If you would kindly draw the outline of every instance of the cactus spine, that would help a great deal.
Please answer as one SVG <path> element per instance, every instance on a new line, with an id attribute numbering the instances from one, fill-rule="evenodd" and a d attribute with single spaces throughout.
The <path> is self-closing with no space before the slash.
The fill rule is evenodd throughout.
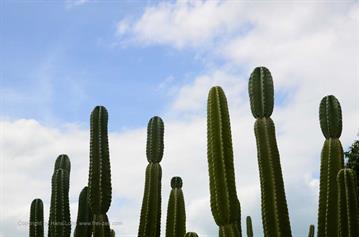
<path id="1" fill-rule="evenodd" d="M 198 235 L 194 232 L 187 232 L 184 237 L 198 237 Z"/>
<path id="2" fill-rule="evenodd" d="M 314 237 L 315 228 L 314 225 L 310 225 L 309 228 L 309 230 L 308 237 Z"/>
<path id="3" fill-rule="evenodd" d="M 109 155 L 107 127 L 108 119 L 108 114 L 106 108 L 102 106 L 96 106 L 91 114 L 90 123 L 91 134 L 90 135 L 90 166 L 88 190 L 88 200 L 91 210 L 94 215 L 93 219 L 94 223 L 93 228 L 93 237 L 110 237 L 110 229 L 107 215 L 106 215 L 111 203 L 111 175 Z"/>
<path id="4" fill-rule="evenodd" d="M 159 163 L 162 159 L 164 146 L 163 138 L 164 130 L 164 125 L 162 119 L 159 117 L 155 116 L 148 121 L 147 134 L 147 142 L 146 151 L 147 159 L 149 163 L 146 169 L 146 177 L 143 200 L 142 204 L 138 237 L 160 237 L 161 212 L 161 183 L 162 171 L 161 167 Z"/>
<path id="5" fill-rule="evenodd" d="M 359 218 L 358 199 L 358 195 L 356 175 L 352 169 L 347 168 L 345 169 L 341 169 L 337 175 L 338 191 L 339 222 L 338 235 L 340 237 L 352 237 L 359 236 Z"/>
<path id="6" fill-rule="evenodd" d="M 171 185 L 172 189 L 170 193 L 168 204 L 167 214 L 166 231 L 166 237 L 183 237 L 186 232 L 186 223 L 185 206 L 183 194 L 182 189 L 182 179 L 179 177 L 173 177 L 171 180 Z"/>
<path id="7" fill-rule="evenodd" d="M 252 221 L 250 216 L 247 216 L 246 220 L 247 234 L 248 237 L 253 237 L 253 234 Z"/>
<path id="8" fill-rule="evenodd" d="M 209 169 L 210 199 L 212 214 L 216 223 L 219 227 L 219 235 L 224 236 L 237 237 L 241 236 L 240 209 L 240 203 L 237 196 L 235 184 L 232 143 L 229 114 L 225 95 L 221 87 L 215 86 L 209 91 L 207 107 L 207 154 Z"/>
<path id="9" fill-rule="evenodd" d="M 43 212 L 43 203 L 41 199 L 34 199 L 31 204 L 30 213 L 29 232 L 29 236 L 32 237 L 44 237 L 44 231 Z"/>
<path id="10" fill-rule="evenodd" d="M 87 186 L 82 189 L 82 190 L 79 196 L 78 210 L 77 223 L 74 234 L 74 237 L 91 237 L 92 229 L 92 218 L 93 216 L 89 207 L 88 202 L 88 190 Z"/>
<path id="11" fill-rule="evenodd" d="M 255 133 L 257 145 L 258 161 L 260 174 L 261 192 L 262 219 L 264 231 L 264 235 L 268 237 L 275 236 L 291 237 L 291 232 L 290 223 L 281 168 L 279 153 L 276 140 L 274 123 L 270 117 L 272 113 L 274 104 L 274 92 L 272 76 L 269 70 L 264 67 L 256 67 L 252 73 L 249 80 L 249 93 L 251 109 L 253 115 L 256 119 L 255 126 Z"/>
<path id="12" fill-rule="evenodd" d="M 320 187 L 319 200 L 317 236 L 320 237 L 337 236 L 338 210 L 337 180 L 336 180 L 339 170 L 343 168 L 344 162 L 342 145 L 339 139 L 342 129 L 342 119 L 340 103 L 334 96 L 330 95 L 323 98 L 320 104 L 319 112 L 320 124 L 322 132 L 326 139 L 323 146 L 321 154 L 320 181 Z"/>

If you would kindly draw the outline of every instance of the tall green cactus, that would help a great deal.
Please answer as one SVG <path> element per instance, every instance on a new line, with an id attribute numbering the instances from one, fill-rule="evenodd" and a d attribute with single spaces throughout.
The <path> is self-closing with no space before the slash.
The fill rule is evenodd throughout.
<path id="1" fill-rule="evenodd" d="M 315 229 L 314 225 L 310 225 L 309 228 L 308 237 L 314 237 Z"/>
<path id="2" fill-rule="evenodd" d="M 82 190 L 79 196 L 78 211 L 77 222 L 74 234 L 74 237 L 91 237 L 92 229 L 92 221 L 93 215 L 88 204 L 88 188 L 87 186 L 82 189 Z"/>
<path id="3" fill-rule="evenodd" d="M 317 237 L 323 237 L 336 236 L 338 231 L 337 227 L 338 219 L 338 197 L 337 193 L 338 191 L 336 178 L 339 171 L 344 165 L 343 149 L 339 138 L 342 131 L 342 119 L 340 103 L 334 96 L 330 95 L 323 98 L 320 104 L 319 112 L 320 124 L 322 132 L 326 139 L 323 146 L 321 154 L 320 181 L 319 203 L 318 214 L 318 218 Z"/>
<path id="4" fill-rule="evenodd" d="M 29 232 L 29 236 L 32 237 L 44 237 L 44 230 L 43 211 L 43 203 L 41 199 L 34 199 L 31 204 L 30 213 Z"/>
<path id="5" fill-rule="evenodd" d="M 183 237 L 186 232 L 186 220 L 185 207 L 184 198 L 182 190 L 182 179 L 179 177 L 173 177 L 171 180 L 171 185 L 172 189 L 170 193 L 168 204 L 167 214 L 166 231 L 166 237 Z"/>
<path id="6" fill-rule="evenodd" d="M 71 233 L 71 223 L 70 216 L 69 197 L 68 195 L 69 191 L 69 174 L 67 170 L 61 169 L 57 169 L 53 175 L 52 180 L 52 202 L 50 207 L 50 211 L 51 221 L 49 224 L 49 236 L 54 237 L 69 237 Z"/>
<path id="7" fill-rule="evenodd" d="M 216 223 L 219 227 L 219 236 L 237 237 L 241 236 L 241 226 L 240 203 L 238 199 L 236 191 L 234 169 L 232 143 L 229 114 L 225 95 L 221 87 L 216 86 L 211 88 L 208 95 L 207 114 L 207 154 L 209 170 L 210 198 L 212 214 Z"/>
<path id="8" fill-rule="evenodd" d="M 184 237 L 198 237 L 198 235 L 194 232 L 187 232 Z"/>
<path id="9" fill-rule="evenodd" d="M 67 170 L 70 175 L 71 167 L 71 165 L 69 157 L 65 154 L 62 154 L 58 156 L 55 162 L 54 171 L 54 172 L 58 169 L 62 169 Z"/>
<path id="10" fill-rule="evenodd" d="M 358 199 L 358 195 L 356 175 L 352 169 L 347 168 L 340 170 L 337 176 L 338 192 L 338 204 L 339 216 L 338 237 L 355 237 L 359 236 L 359 218 Z"/>
<path id="11" fill-rule="evenodd" d="M 164 146 L 163 142 L 164 126 L 162 119 L 159 117 L 155 116 L 148 121 L 147 134 L 147 145 L 146 149 L 147 159 L 149 163 L 146 169 L 146 177 L 143 200 L 142 204 L 138 237 L 160 237 L 161 212 L 161 183 L 162 171 L 161 167 L 159 163 L 162 159 Z"/>
<path id="12" fill-rule="evenodd" d="M 253 234 L 252 221 L 250 216 L 247 216 L 246 219 L 247 235 L 249 237 L 253 237 Z"/>
<path id="13" fill-rule="evenodd" d="M 90 123 L 91 134 L 90 135 L 90 167 L 88 189 L 88 200 L 91 210 L 94 215 L 93 219 L 94 223 L 93 228 L 93 237 L 110 237 L 110 229 L 107 215 L 106 214 L 110 206 L 112 194 L 111 181 L 111 175 L 109 154 L 107 125 L 108 121 L 108 113 L 105 107 L 101 106 L 96 106 L 91 114 Z"/>
<path id="14" fill-rule="evenodd" d="M 256 119 L 254 131 L 256 137 L 261 189 L 262 220 L 264 231 L 264 235 L 268 237 L 276 236 L 281 237 L 291 237 L 291 231 L 288 210 L 286 201 L 285 192 L 280 161 L 279 153 L 276 140 L 274 123 L 270 117 L 273 111 L 274 101 L 274 92 L 272 76 L 269 70 L 264 67 L 256 67 L 252 73 L 249 80 L 249 93 L 251 109 L 253 115 Z"/>

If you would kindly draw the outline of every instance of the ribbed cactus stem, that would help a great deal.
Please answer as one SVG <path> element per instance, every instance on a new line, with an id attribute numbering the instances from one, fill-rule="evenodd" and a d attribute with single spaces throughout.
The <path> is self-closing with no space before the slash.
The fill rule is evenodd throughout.
<path id="1" fill-rule="evenodd" d="M 207 110 L 207 154 L 209 170 L 210 198 L 212 214 L 216 223 L 220 228 L 219 232 L 220 236 L 233 237 L 241 236 L 240 211 L 240 205 L 236 191 L 234 169 L 232 143 L 229 114 L 226 97 L 221 87 L 216 86 L 210 89 L 208 97 Z"/>
<path id="2" fill-rule="evenodd" d="M 268 69 L 264 67 L 256 67 L 252 73 L 249 80 L 249 94 L 252 114 L 256 118 L 255 127 L 255 133 L 256 139 L 261 188 L 262 219 L 264 231 L 264 236 L 269 237 L 275 236 L 282 237 L 291 237 L 291 231 L 288 211 L 283 180 L 279 153 L 276 140 L 275 129 L 274 123 L 270 117 L 272 113 L 274 104 L 274 93 L 272 76 Z"/>
<path id="3" fill-rule="evenodd" d="M 34 199 L 31 204 L 30 213 L 29 232 L 29 236 L 32 237 L 44 237 L 44 230 L 43 211 L 43 203 L 41 199 Z"/>
<path id="4" fill-rule="evenodd" d="M 194 232 L 187 232 L 184 237 L 198 237 L 198 235 Z"/>
<path id="5" fill-rule="evenodd" d="M 359 219 L 358 198 L 357 181 L 355 172 L 351 169 L 347 168 L 340 170 L 337 176 L 338 189 L 339 221 L 339 225 L 338 229 L 339 233 L 338 237 L 355 237 L 359 236 Z"/>
<path id="6" fill-rule="evenodd" d="M 183 237 L 186 232 L 186 220 L 185 207 L 184 198 L 182 190 L 182 181 L 180 177 L 173 177 L 171 181 L 171 185 L 172 189 L 170 193 L 168 204 L 167 214 L 166 231 L 166 237 Z"/>
<path id="7" fill-rule="evenodd" d="M 252 221 L 250 216 L 247 216 L 246 219 L 247 235 L 249 237 L 253 237 L 253 234 Z"/>
<path id="8" fill-rule="evenodd" d="M 111 231 L 108 218 L 106 214 L 95 214 L 93 218 L 93 237 L 110 237 L 111 235 Z"/>
<path id="9" fill-rule="evenodd" d="M 147 138 L 147 145 L 146 150 L 147 158 L 149 163 L 146 169 L 145 185 L 142 205 L 141 212 L 139 229 L 138 233 L 138 237 L 160 237 L 161 213 L 161 185 L 162 171 L 161 167 L 159 163 L 162 159 L 164 146 L 163 143 L 164 125 L 162 119 L 159 117 L 155 116 L 148 121 Z"/>
<path id="10" fill-rule="evenodd" d="M 314 225 L 310 225 L 309 228 L 308 237 L 314 237 L 315 229 Z"/>
<path id="11" fill-rule="evenodd" d="M 88 188 L 84 187 L 81 192 L 79 196 L 78 211 L 77 222 L 74 234 L 74 237 L 91 237 L 92 229 L 92 220 L 93 216 L 91 212 L 90 208 L 88 204 Z"/>
<path id="12" fill-rule="evenodd" d="M 320 104 L 319 112 L 320 124 L 323 134 L 326 138 L 321 153 L 320 182 L 318 217 L 317 237 L 328 237 L 333 235 L 337 235 L 338 230 L 337 226 L 338 220 L 338 190 L 336 178 L 339 171 L 344 165 L 344 158 L 342 145 L 339 139 L 342 129 L 342 121 L 341 108 L 338 100 L 334 96 L 330 95 L 323 98 Z"/>
<path id="13" fill-rule="evenodd" d="M 65 154 L 62 154 L 58 156 L 55 162 L 54 172 L 58 169 L 62 169 L 67 170 L 70 175 L 71 167 L 71 165 L 69 157 Z"/>

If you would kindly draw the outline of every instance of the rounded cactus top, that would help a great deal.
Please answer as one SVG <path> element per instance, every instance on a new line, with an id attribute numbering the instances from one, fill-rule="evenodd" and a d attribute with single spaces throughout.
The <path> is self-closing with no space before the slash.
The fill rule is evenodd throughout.
<path id="1" fill-rule="evenodd" d="M 249 81 L 248 89 L 249 93 L 251 110 L 253 115 L 255 118 L 270 117 L 273 111 L 274 101 L 274 93 L 273 82 L 272 77 L 270 72 L 267 68 L 263 67 L 257 67 L 251 74 Z"/>
<path id="2" fill-rule="evenodd" d="M 158 163 L 162 160 L 164 147 L 164 124 L 161 118 L 157 116 L 154 116 L 149 120 L 147 130 L 147 141 L 146 152 L 147 160 L 150 162 L 154 163 Z"/>
<path id="3" fill-rule="evenodd" d="M 43 209 L 43 203 L 41 199 L 37 198 L 38 199 L 34 199 L 31 204 L 31 209 L 35 208 L 39 208 Z"/>
<path id="4" fill-rule="evenodd" d="M 106 108 L 103 106 L 99 105 L 97 106 L 92 110 L 91 115 L 91 119 L 96 118 L 105 118 L 107 122 L 108 116 L 108 112 Z"/>
<path id="5" fill-rule="evenodd" d="M 172 178 L 171 181 L 171 187 L 174 188 L 181 188 L 183 184 L 181 177 L 176 176 Z"/>
<path id="6" fill-rule="evenodd" d="M 198 237 L 198 235 L 194 232 L 187 232 L 184 237 Z"/>
<path id="7" fill-rule="evenodd" d="M 70 174 L 71 167 L 71 163 L 69 158 L 66 154 L 62 154 L 58 156 L 55 163 L 54 171 L 59 170 L 57 169 L 62 169 L 67 170 Z"/>
<path id="8" fill-rule="evenodd" d="M 340 169 L 337 175 L 337 179 L 342 178 L 346 176 L 349 176 L 349 178 L 354 179 L 355 179 L 356 182 L 356 174 L 354 170 L 350 168 L 342 168 L 344 169 Z"/>
<path id="9" fill-rule="evenodd" d="M 323 135 L 328 139 L 329 138 L 339 138 L 341 134 L 342 130 L 342 116 L 341 107 L 339 102 L 336 97 L 332 95 L 329 95 L 324 97 L 321 101 L 319 111 L 320 124 Z"/>

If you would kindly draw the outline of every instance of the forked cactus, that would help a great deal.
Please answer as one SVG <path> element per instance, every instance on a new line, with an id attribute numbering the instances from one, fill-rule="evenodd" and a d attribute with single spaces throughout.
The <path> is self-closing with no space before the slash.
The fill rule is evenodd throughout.
<path id="1" fill-rule="evenodd" d="M 82 190 L 79 196 L 78 211 L 77 222 L 74 234 L 74 237 L 91 237 L 92 229 L 92 221 L 93 215 L 88 204 L 88 190 L 87 186 L 82 189 Z"/>
<path id="2" fill-rule="evenodd" d="M 241 236 L 241 226 L 240 203 L 238 199 L 236 191 L 234 169 L 232 143 L 229 114 L 225 95 L 221 87 L 216 86 L 211 88 L 208 95 L 207 112 L 207 154 L 209 169 L 210 199 L 212 214 L 216 223 L 219 227 L 219 236 L 233 237 L 237 237 Z"/>
<path id="3" fill-rule="evenodd" d="M 161 211 L 161 183 L 162 171 L 161 167 L 159 163 L 162 159 L 164 146 L 163 142 L 164 126 L 162 119 L 156 116 L 151 118 L 148 124 L 147 131 L 147 145 L 146 149 L 147 159 L 149 163 L 146 169 L 146 173 L 144 193 L 141 211 L 140 222 L 138 234 L 138 237 L 160 237 Z"/>
<path id="4" fill-rule="evenodd" d="M 253 115 L 256 119 L 254 131 L 256 137 L 261 189 L 261 196 L 262 218 L 264 232 L 264 236 L 269 237 L 275 236 L 280 237 L 291 237 L 291 231 L 288 211 L 283 180 L 279 153 L 276 140 L 275 129 L 274 123 L 270 117 L 273 111 L 274 101 L 274 92 L 272 76 L 269 70 L 264 67 L 256 67 L 252 73 L 249 80 L 249 93 L 251 109 Z"/>
<path id="5" fill-rule="evenodd" d="M 168 204 L 167 214 L 166 231 L 166 237 L 183 237 L 186 232 L 186 221 L 185 206 L 183 194 L 182 189 L 182 179 L 179 177 L 173 177 L 171 180 L 171 185 L 172 189 L 170 193 Z"/>
<path id="6" fill-rule="evenodd" d="M 43 211 L 43 203 L 41 199 L 34 199 L 31 204 L 30 213 L 29 232 L 29 236 L 32 237 L 44 237 L 44 230 Z"/>
<path id="7" fill-rule="evenodd" d="M 250 216 L 247 216 L 246 221 L 247 233 L 247 237 L 253 237 L 253 234 L 252 221 Z"/>
<path id="8" fill-rule="evenodd" d="M 320 104 L 319 114 L 321 130 L 326 139 L 323 146 L 321 154 L 320 181 L 319 203 L 318 214 L 318 219 L 317 236 L 322 237 L 337 236 L 338 230 L 338 190 L 336 178 L 339 170 L 343 168 L 344 164 L 343 148 L 339 139 L 342 131 L 342 117 L 340 103 L 334 96 L 330 95 L 323 98 Z"/>
<path id="9" fill-rule="evenodd" d="M 110 237 L 110 228 L 108 218 L 106 214 L 110 206 L 112 190 L 111 185 L 111 175 L 109 154 L 108 141 L 108 130 L 107 132 L 108 114 L 106 108 L 102 106 L 96 106 L 91 114 L 90 125 L 91 132 L 90 137 L 90 167 L 88 189 L 88 200 L 91 210 L 94 215 L 93 219 L 94 223 L 93 228 L 93 237 Z"/>

